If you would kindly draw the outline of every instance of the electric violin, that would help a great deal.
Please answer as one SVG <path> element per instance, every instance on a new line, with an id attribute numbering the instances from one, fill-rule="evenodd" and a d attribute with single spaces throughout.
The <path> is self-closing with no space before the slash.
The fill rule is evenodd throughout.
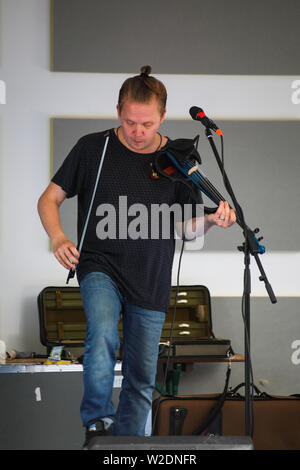
<path id="1" fill-rule="evenodd" d="M 199 170 L 199 164 L 201 164 L 201 158 L 195 146 L 198 142 L 199 136 L 194 139 L 178 139 L 170 142 L 154 157 L 152 173 L 152 178 L 159 178 L 158 175 L 169 178 L 172 182 L 180 182 L 187 185 L 191 191 L 192 198 L 197 199 L 195 188 L 199 189 L 213 202 L 218 206 L 220 202 L 226 200 L 218 190 L 214 186 L 204 173 Z M 259 254 L 265 253 L 265 247 L 259 243 L 263 237 L 258 238 L 254 235 L 256 246 L 255 248 Z M 214 213 L 218 208 L 209 208 L 205 207 L 205 213 Z M 242 229 L 246 228 L 237 214 L 237 223 Z M 258 233 L 259 229 L 256 228 L 252 233 Z M 246 227 L 251 232 L 250 227 Z"/>

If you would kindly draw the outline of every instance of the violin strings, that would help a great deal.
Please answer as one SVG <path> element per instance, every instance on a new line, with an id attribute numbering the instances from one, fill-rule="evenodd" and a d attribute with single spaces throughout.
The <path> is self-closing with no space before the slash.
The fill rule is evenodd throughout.
<path id="1" fill-rule="evenodd" d="M 226 200 L 222 196 L 208 179 L 207 177 L 203 176 L 199 170 L 199 169 L 190 175 L 189 175 L 194 183 L 199 185 L 201 190 L 214 202 L 218 204 L 222 199 L 222 201 Z M 184 165 L 188 168 L 188 170 L 194 166 L 190 161 L 186 161 Z M 237 217 L 237 222 L 241 227 L 241 223 L 238 216 Z M 186 176 L 188 176 L 187 173 Z"/>
<path id="2" fill-rule="evenodd" d="M 198 169 L 189 176 L 187 171 L 194 167 L 194 163 L 187 160 L 185 162 L 183 165 L 179 164 L 174 156 L 168 152 L 166 153 L 172 161 L 180 172 L 184 171 L 184 176 L 185 176 L 192 180 L 193 183 L 201 189 L 204 194 L 216 204 L 220 205 L 219 204 L 221 200 L 224 201 L 224 197 L 220 194 L 207 177 L 203 176 Z M 236 217 L 238 225 L 242 226 L 242 225 L 237 213 Z"/>
<path id="3" fill-rule="evenodd" d="M 222 196 L 207 178 L 203 176 L 199 170 L 198 170 L 191 175 L 190 175 L 196 184 L 198 182 L 201 187 L 202 185 L 204 189 L 210 193 L 206 195 L 211 198 L 211 195 L 214 199 L 212 201 L 218 204 L 222 200 L 224 200 Z M 190 168 L 189 169 L 193 167 L 194 166 L 190 162 L 186 162 L 186 166 Z"/>

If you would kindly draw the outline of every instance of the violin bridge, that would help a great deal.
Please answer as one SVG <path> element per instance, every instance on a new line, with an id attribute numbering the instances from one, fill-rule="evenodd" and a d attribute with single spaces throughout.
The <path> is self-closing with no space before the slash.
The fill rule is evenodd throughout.
<path id="1" fill-rule="evenodd" d="M 194 172 L 198 170 L 198 165 L 196 164 L 191 168 L 189 169 L 188 174 L 189 175 L 190 175 Z"/>

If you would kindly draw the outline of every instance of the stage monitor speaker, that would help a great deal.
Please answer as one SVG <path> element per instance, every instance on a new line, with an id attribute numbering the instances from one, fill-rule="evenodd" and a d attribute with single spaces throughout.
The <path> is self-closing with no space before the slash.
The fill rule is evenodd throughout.
<path id="1" fill-rule="evenodd" d="M 254 450 L 251 438 L 247 436 L 188 436 L 153 436 L 149 437 L 133 436 L 102 436 L 93 438 L 89 450 L 124 450 L 128 451 L 137 450 L 212 450 Z"/>

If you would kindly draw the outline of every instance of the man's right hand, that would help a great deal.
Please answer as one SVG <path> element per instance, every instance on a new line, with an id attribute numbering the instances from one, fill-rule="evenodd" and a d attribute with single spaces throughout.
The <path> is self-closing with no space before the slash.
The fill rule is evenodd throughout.
<path id="1" fill-rule="evenodd" d="M 62 266 L 69 270 L 75 268 L 79 261 L 79 253 L 74 243 L 64 236 L 57 239 L 52 240 L 54 254 L 57 259 Z"/>

